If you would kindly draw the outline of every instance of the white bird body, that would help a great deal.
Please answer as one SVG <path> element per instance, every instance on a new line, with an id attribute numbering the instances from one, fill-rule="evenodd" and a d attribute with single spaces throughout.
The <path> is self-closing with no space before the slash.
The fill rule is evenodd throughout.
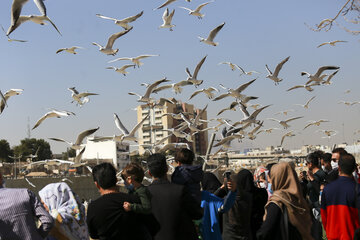
<path id="1" fill-rule="evenodd" d="M 57 141 L 64 142 L 70 145 L 71 148 L 75 150 L 83 150 L 84 147 L 81 145 L 85 137 L 87 137 L 92 134 L 96 132 L 99 128 L 99 127 L 96 128 L 87 130 L 80 133 L 77 138 L 75 142 L 76 143 L 69 142 L 65 140 L 57 138 L 48 138 L 55 141 Z"/>
<path id="2" fill-rule="evenodd" d="M 117 127 L 122 133 L 121 135 L 116 137 L 114 140 L 121 142 L 124 141 L 137 141 L 137 136 L 136 138 L 135 134 L 140 127 L 141 127 L 144 122 L 149 116 L 149 114 L 146 116 L 129 132 L 125 127 L 120 120 L 120 119 L 117 114 L 114 113 L 114 116 L 115 124 Z"/>
<path id="3" fill-rule="evenodd" d="M 99 47 L 99 51 L 107 55 L 111 55 L 115 56 L 119 49 L 113 49 L 113 45 L 116 40 L 120 37 L 126 34 L 134 28 L 132 27 L 130 27 L 130 28 L 121 32 L 116 33 L 111 35 L 108 40 L 107 44 L 105 47 L 95 42 L 94 42 L 91 44 L 95 45 Z"/>
<path id="4" fill-rule="evenodd" d="M 136 15 L 122 19 L 121 20 L 109 17 L 104 16 L 100 14 L 96 14 L 96 16 L 97 16 L 104 19 L 113 20 L 115 24 L 122 27 L 126 30 L 130 29 L 132 27 L 128 24 L 132 22 L 133 22 L 143 15 L 143 11 L 142 11 Z"/>
<path id="5" fill-rule="evenodd" d="M 209 45 L 216 46 L 219 44 L 216 42 L 214 42 L 214 39 L 218 33 L 223 27 L 225 23 L 225 22 L 221 24 L 215 28 L 211 31 L 206 39 L 199 36 L 200 42 L 203 42 Z"/>
<path id="6" fill-rule="evenodd" d="M 243 105 L 245 104 L 240 103 L 239 105 L 242 112 L 244 116 L 243 119 L 238 122 L 234 123 L 234 127 L 235 126 L 239 124 L 251 124 L 249 123 L 259 124 L 260 126 L 261 122 L 257 120 L 256 119 L 258 114 L 265 109 L 272 105 L 267 105 L 263 107 L 256 110 L 250 115 L 246 109 L 247 108 Z"/>
<path id="7" fill-rule="evenodd" d="M 38 120 L 32 129 L 33 130 L 39 126 L 43 121 L 49 118 L 55 117 L 57 118 L 66 117 L 71 115 L 75 115 L 75 113 L 67 111 L 63 111 L 53 110 L 48 112 Z"/>
<path id="8" fill-rule="evenodd" d="M 130 73 L 125 70 L 130 67 L 134 67 L 134 69 L 136 65 L 132 64 L 127 64 L 129 65 L 123 65 L 123 66 L 119 68 L 112 66 L 105 68 L 108 69 L 112 69 L 119 73 L 124 74 L 122 75 L 126 76 L 126 74 Z"/>
<path id="9" fill-rule="evenodd" d="M 226 97 L 231 96 L 238 100 L 241 100 L 245 98 L 246 96 L 241 94 L 241 92 L 245 90 L 249 85 L 253 83 L 256 79 L 254 79 L 246 83 L 241 85 L 237 88 L 236 89 L 226 88 L 221 84 L 220 85 L 222 88 L 227 90 L 229 92 L 220 95 L 217 97 L 212 100 L 215 101 L 222 99 Z"/>
<path id="10" fill-rule="evenodd" d="M 122 60 L 129 60 L 133 62 L 136 66 L 141 67 L 139 66 L 143 65 L 143 63 L 139 61 L 142 59 L 155 56 L 159 56 L 160 55 L 155 55 L 145 54 L 147 55 L 142 55 L 135 57 L 126 57 L 118 58 L 114 60 L 109 61 L 108 63 L 110 63 Z"/>
<path id="11" fill-rule="evenodd" d="M 162 18 L 163 20 L 163 24 L 158 27 L 161 28 L 169 28 L 171 32 L 172 31 L 174 30 L 172 28 L 176 26 L 177 25 L 175 25 L 171 23 L 175 12 L 175 8 L 169 15 L 169 11 L 167 7 L 163 14 Z"/>
<path id="12" fill-rule="evenodd" d="M 68 88 L 72 93 L 72 98 L 76 101 L 79 106 L 81 106 L 88 102 L 89 100 L 88 96 L 99 95 L 95 93 L 84 92 L 80 93 L 74 88 L 76 87 L 71 87 L 73 88 Z M 84 100 L 81 99 L 84 98 Z"/>
<path id="13" fill-rule="evenodd" d="M 188 11 L 189 11 L 189 15 L 197 16 L 200 19 L 202 19 L 205 15 L 201 13 L 200 12 L 202 8 L 210 3 L 214 2 L 215 1 L 211 1 L 203 3 L 199 5 L 198 5 L 196 9 L 193 10 L 185 7 L 179 7 Z"/>
<path id="14" fill-rule="evenodd" d="M 165 78 L 162 79 L 157 81 L 148 86 L 148 87 L 144 95 L 142 96 L 138 94 L 133 92 L 129 92 L 128 94 L 131 95 L 135 95 L 139 97 L 138 102 L 143 102 L 147 103 L 151 101 L 152 99 L 150 97 L 151 93 L 153 93 L 153 92 L 157 87 L 157 86 L 161 84 L 161 83 L 168 82 L 170 81 Z"/>
<path id="15" fill-rule="evenodd" d="M 322 79 L 326 76 L 322 75 L 321 75 L 324 71 L 329 70 L 336 70 L 340 68 L 336 66 L 323 66 L 319 68 L 315 74 L 311 74 L 307 72 L 301 72 L 301 76 L 306 75 L 307 75 L 309 79 L 306 83 L 306 85 L 310 84 L 312 82 L 319 83 L 319 84 L 323 82 L 324 80 Z"/>
<path id="16" fill-rule="evenodd" d="M 277 85 L 284 79 L 279 78 L 278 76 L 280 71 L 285 63 L 289 60 L 290 56 L 286 58 L 277 65 L 274 71 L 274 73 L 273 74 L 266 63 L 266 68 L 268 72 L 268 75 L 265 77 L 268 78 L 274 81 L 276 86 Z"/>
<path id="17" fill-rule="evenodd" d="M 288 119 L 286 120 L 278 120 L 273 118 L 269 118 L 269 120 L 276 121 L 286 129 L 290 127 L 291 126 L 287 124 L 288 122 L 302 118 L 304 117 L 295 117 L 293 118 Z"/>
<path id="18" fill-rule="evenodd" d="M 65 51 L 72 54 L 76 54 L 78 53 L 74 50 L 79 49 L 84 49 L 82 48 L 83 47 L 73 46 L 69 48 L 62 48 L 57 50 L 56 53 L 57 54 L 63 51 Z"/>
<path id="19" fill-rule="evenodd" d="M 12 89 L 8 90 L 4 95 L 2 95 L 0 103 L 0 114 L 2 113 L 5 107 L 6 106 L 7 106 L 8 99 L 13 96 L 20 95 L 23 91 L 23 89 Z"/>
<path id="20" fill-rule="evenodd" d="M 322 84 L 327 85 L 328 85 L 332 84 L 331 79 L 337 74 L 339 70 L 336 71 L 329 75 L 327 79 L 322 82 Z M 326 74 L 325 77 L 327 76 Z"/>
<path id="21" fill-rule="evenodd" d="M 199 63 L 197 65 L 193 73 L 194 74 L 191 74 L 189 69 L 187 68 L 186 67 L 186 72 L 188 76 L 187 80 L 185 80 L 189 82 L 197 87 L 203 83 L 203 80 L 199 80 L 197 79 L 198 73 L 203 64 L 207 57 L 207 54 L 205 57 L 201 59 Z"/>

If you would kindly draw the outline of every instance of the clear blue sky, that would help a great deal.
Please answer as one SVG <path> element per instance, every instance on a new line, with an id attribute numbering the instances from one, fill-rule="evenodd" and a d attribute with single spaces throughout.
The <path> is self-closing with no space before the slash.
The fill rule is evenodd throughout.
<path id="1" fill-rule="evenodd" d="M 185 68 L 189 67 L 192 71 L 203 56 L 208 55 L 198 77 L 204 80 L 203 87 L 223 85 L 234 88 L 253 78 L 246 76 L 239 77 L 239 72 L 231 72 L 227 66 L 217 64 L 223 61 L 231 61 L 247 69 L 261 72 L 257 81 L 243 93 L 260 97 L 255 103 L 274 105 L 259 115 L 260 120 L 272 117 L 286 119 L 281 116 L 272 115 L 280 110 L 295 109 L 289 116 L 304 116 L 304 120 L 291 122 L 291 130 L 300 131 L 308 120 L 327 119 L 331 121 L 319 127 L 310 127 L 291 139 L 285 140 L 284 146 L 290 148 L 306 144 L 327 144 L 329 140 L 321 138 L 323 134 L 315 133 L 316 129 L 332 129 L 340 132 L 329 143 L 351 142 L 358 137 L 352 133 L 359 128 L 360 105 L 349 107 L 337 103 L 342 100 L 359 101 L 359 56 L 360 44 L 357 37 L 350 35 L 335 25 L 330 32 L 312 32 L 304 24 L 314 25 L 324 19 L 335 15 L 342 2 L 333 0 L 275 1 L 256 1 L 218 0 L 204 7 L 202 11 L 206 15 L 201 21 L 178 6 L 193 8 L 206 1 L 194 0 L 190 3 L 180 0 L 170 5 L 169 10 L 176 9 L 173 22 L 176 26 L 172 33 L 167 29 L 157 29 L 162 22 L 163 9 L 152 11 L 163 1 L 138 0 L 76 1 L 64 0 L 60 1 L 46 0 L 48 15 L 63 33 L 62 38 L 50 25 L 42 26 L 29 22 L 25 23 L 12 33 L 11 38 L 29 40 L 27 43 L 8 42 L 4 34 L 0 34 L 0 66 L 1 74 L 0 89 L 4 92 L 11 88 L 24 88 L 23 94 L 9 99 L 8 106 L 0 117 L 0 139 L 7 139 L 12 146 L 19 144 L 20 139 L 26 138 L 28 117 L 32 126 L 50 108 L 76 112 L 76 117 L 47 120 L 30 134 L 32 138 L 60 137 L 73 142 L 80 131 L 100 126 L 97 135 L 108 135 L 119 134 L 113 120 L 113 112 L 117 113 L 129 129 L 136 123 L 136 112 L 131 110 L 137 106 L 136 97 L 128 95 L 129 90 L 142 93 L 146 90 L 139 84 L 143 82 L 152 82 L 165 76 L 174 82 L 186 79 Z M 145 59 L 142 68 L 129 70 L 130 74 L 125 77 L 113 71 L 107 70 L 107 61 L 114 59 L 99 52 L 96 46 L 90 44 L 94 41 L 105 45 L 109 36 L 122 29 L 111 21 L 95 17 L 97 13 L 121 19 L 136 14 L 144 9 L 144 15 L 133 23 L 134 29 L 129 33 L 115 42 L 114 47 L 120 49 L 116 57 L 129 57 L 144 54 L 161 54 L 157 57 Z M 333 79 L 333 85 L 317 87 L 311 94 L 303 89 L 286 92 L 292 86 L 305 83 L 307 78 L 299 76 L 301 71 L 315 72 L 320 65 L 336 65 L 341 67 L 340 71 Z M 203 95 L 199 95 L 188 102 L 200 108 L 209 103 L 208 118 L 214 117 L 221 108 L 228 106 L 232 98 L 212 103 Z M 245 140 L 240 147 L 278 145 L 285 129 L 269 135 L 262 134 L 254 141 Z M 71 103 L 71 94 L 66 88 L 74 86 L 80 91 L 89 91 L 101 94 L 91 98 L 91 102 L 80 108 Z M 277 63 L 287 56 L 291 56 L 279 75 L 285 79 L 277 87 L 266 76 L 265 63 L 273 70 Z M 223 22 L 227 22 L 216 38 L 220 46 L 214 47 L 199 42 L 198 36 L 206 37 L 211 29 Z M 10 23 L 11 0 L 0 2 L 0 22 L 6 30 Z M 58 48 L 80 46 L 86 48 L 78 50 L 77 56 L 66 53 L 54 54 Z M 23 8 L 22 15 L 39 14 L 34 2 L 30 1 Z M 179 100 L 186 101 L 194 90 L 194 86 L 187 86 L 182 93 L 175 96 Z M 348 41 L 335 47 L 327 46 L 316 48 L 319 43 L 334 40 L 344 40 Z M 67 144 L 49 142 L 54 153 L 65 151 Z M 241 111 L 227 113 L 222 115 L 236 122 L 242 118 Z M 293 104 L 305 103 L 311 96 L 317 96 L 307 111 Z M 280 127 L 274 122 L 265 120 L 265 128 Z M 159 97 L 170 97 L 174 95 L 170 90 L 159 93 Z M 122 66 L 126 61 L 115 62 L 113 66 Z M 350 94 L 342 93 L 347 89 L 353 90 Z"/>

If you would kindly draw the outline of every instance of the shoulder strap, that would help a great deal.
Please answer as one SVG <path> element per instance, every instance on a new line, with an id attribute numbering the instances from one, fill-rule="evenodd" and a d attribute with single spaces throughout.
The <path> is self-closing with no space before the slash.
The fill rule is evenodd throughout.
<path id="1" fill-rule="evenodd" d="M 285 240 L 288 240 L 289 238 L 289 220 L 287 210 L 285 205 L 283 205 L 282 213 L 283 211 L 284 230 L 282 234 L 283 236 L 281 237 Z"/>

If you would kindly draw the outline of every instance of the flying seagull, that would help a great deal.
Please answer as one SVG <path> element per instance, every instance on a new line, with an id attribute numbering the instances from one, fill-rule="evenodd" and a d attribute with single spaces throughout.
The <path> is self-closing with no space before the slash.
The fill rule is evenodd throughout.
<path id="1" fill-rule="evenodd" d="M 323 132 L 326 136 L 322 138 L 330 138 L 338 133 L 336 132 L 338 131 L 330 130 L 318 130 L 315 132 Z"/>
<path id="2" fill-rule="evenodd" d="M 208 98 L 210 99 L 214 98 L 214 94 L 213 91 L 219 92 L 219 90 L 213 87 L 208 87 L 210 88 L 206 88 L 195 91 L 190 97 L 189 100 L 196 96 L 197 95 L 202 92 L 207 95 Z"/>
<path id="3" fill-rule="evenodd" d="M 339 70 L 336 71 L 329 75 L 327 79 L 322 82 L 323 83 L 321 84 L 328 85 L 332 84 L 331 79 L 337 74 Z"/>
<path id="4" fill-rule="evenodd" d="M 205 15 L 201 13 L 200 12 L 202 8 L 210 3 L 214 2 L 215 1 L 211 1 L 203 3 L 199 5 L 198 5 L 196 9 L 193 10 L 185 7 L 179 7 L 188 11 L 189 11 L 189 15 L 197 16 L 200 19 L 202 19 Z"/>
<path id="5" fill-rule="evenodd" d="M 338 40 L 336 40 L 334 41 L 321 43 L 321 44 L 316 47 L 319 48 L 320 47 L 329 44 L 327 45 L 335 46 L 335 44 L 340 42 L 344 42 L 344 43 L 348 41 Z"/>
<path id="6" fill-rule="evenodd" d="M 136 15 L 132 16 L 122 19 L 121 20 L 109 17 L 104 16 L 100 14 L 96 14 L 96 16 L 97 16 L 104 19 L 113 20 L 115 24 L 120 26 L 124 28 L 126 30 L 128 30 L 132 27 L 128 24 L 132 22 L 133 22 L 143 15 L 143 11 L 142 11 Z"/>
<path id="7" fill-rule="evenodd" d="M 214 99 L 213 100 L 213 101 L 217 101 L 226 97 L 231 96 L 239 100 L 241 100 L 245 98 L 245 95 L 242 95 L 241 92 L 245 90 L 249 85 L 253 83 L 256 79 L 254 79 L 246 83 L 241 85 L 237 88 L 236 89 L 226 88 L 221 84 L 220 86 L 228 91 L 229 92 L 220 95 Z"/>
<path id="8" fill-rule="evenodd" d="M 131 64 L 126 64 L 128 65 L 124 65 L 120 68 L 114 67 L 115 66 L 106 67 L 106 69 L 112 69 L 119 73 L 124 74 L 122 75 L 126 76 L 126 74 L 130 73 L 125 70 L 130 67 L 136 68 L 134 67 L 137 65 Z"/>
<path id="9" fill-rule="evenodd" d="M 222 29 L 225 24 L 225 22 L 224 22 L 212 30 L 211 31 L 206 39 L 199 36 L 200 42 L 204 42 L 205 43 L 213 46 L 217 46 L 218 44 L 218 43 L 213 41 L 216 36 L 221 29 Z"/>
<path id="10" fill-rule="evenodd" d="M 299 104 L 294 104 L 297 105 L 304 107 L 302 108 L 308 109 L 309 107 L 309 103 L 316 97 L 314 96 L 308 100 L 305 105 Z"/>
<path id="11" fill-rule="evenodd" d="M 53 110 L 48 112 L 38 120 L 32 129 L 33 130 L 39 126 L 42 122 L 48 118 L 57 117 L 57 118 L 66 117 L 71 115 L 75 115 L 75 113 L 67 111 L 63 111 Z"/>
<path id="12" fill-rule="evenodd" d="M 67 88 L 72 92 L 72 96 L 73 100 L 72 102 L 76 101 L 78 105 L 82 106 L 84 104 L 88 102 L 89 102 L 89 100 L 88 96 L 98 95 L 97 93 L 93 93 L 85 92 L 80 93 L 74 88 L 76 87 L 71 87 L 73 88 Z M 84 98 L 84 100 L 81 99 Z"/>
<path id="13" fill-rule="evenodd" d="M 272 118 L 268 118 L 269 120 L 276 121 L 286 129 L 290 127 L 291 126 L 287 124 L 288 122 L 302 118 L 304 117 L 293 117 L 295 118 L 291 118 L 286 120 L 279 120 Z"/>
<path id="14" fill-rule="evenodd" d="M 116 33 L 111 35 L 108 40 L 107 45 L 104 47 L 101 45 L 95 42 L 91 43 L 99 47 L 99 51 L 103 53 L 109 55 L 113 55 L 114 57 L 119 50 L 120 49 L 113 49 L 113 45 L 116 40 L 120 37 L 126 34 L 134 28 L 132 27 L 130 27 L 130 28 L 121 32 Z"/>
<path id="15" fill-rule="evenodd" d="M 358 101 L 351 102 L 345 101 L 341 101 L 337 104 L 341 104 L 342 103 L 348 106 L 352 106 L 356 104 L 360 104 L 360 102 Z"/>
<path id="16" fill-rule="evenodd" d="M 75 142 L 76 143 L 69 142 L 62 139 L 56 138 L 48 138 L 55 141 L 57 141 L 64 142 L 70 145 L 71 148 L 75 150 L 80 150 L 84 148 L 81 145 L 84 139 L 94 133 L 100 128 L 98 127 L 96 128 L 87 130 L 80 133 L 77 138 Z"/>
<path id="17" fill-rule="evenodd" d="M 147 89 L 144 95 L 142 96 L 138 94 L 133 92 L 129 92 L 128 94 L 130 95 L 134 95 L 139 96 L 138 102 L 143 102 L 147 103 L 151 100 L 150 96 L 153 91 L 156 87 L 162 83 L 171 81 L 164 78 L 162 79 L 157 81 L 151 84 Z"/>
<path id="18" fill-rule="evenodd" d="M 160 8 L 162 8 L 176 1 L 177 0 L 167 0 L 167 1 L 163 3 L 163 4 L 158 7 L 152 10 L 162 9 Z"/>
<path id="19" fill-rule="evenodd" d="M 277 115 L 282 114 L 286 116 L 288 113 L 288 112 L 292 112 L 295 110 L 291 109 L 289 110 L 281 111 L 274 114 L 275 115 Z"/>
<path id="20" fill-rule="evenodd" d="M 284 64 L 289 60 L 290 56 L 286 58 L 277 65 L 274 71 L 274 73 L 273 74 L 266 63 L 266 68 L 268 72 L 268 75 L 265 77 L 268 78 L 274 81 L 276 86 L 277 85 L 284 79 L 279 78 L 278 75 Z"/>
<path id="21" fill-rule="evenodd" d="M 221 114 L 225 111 L 230 110 L 236 111 L 236 108 L 235 108 L 238 104 L 239 106 L 239 102 L 237 101 L 235 101 L 231 103 L 229 107 L 223 109 L 218 112 L 217 116 Z"/>
<path id="22" fill-rule="evenodd" d="M 311 74 L 307 72 L 301 72 L 301 76 L 306 75 L 307 75 L 309 79 L 306 83 L 306 85 L 310 84 L 311 82 L 315 82 L 319 84 L 324 81 L 323 80 L 323 78 L 327 75 L 321 75 L 324 71 L 329 70 L 337 70 L 340 68 L 336 66 L 321 66 L 314 75 Z"/>
<path id="23" fill-rule="evenodd" d="M 188 76 L 187 81 L 194 85 L 196 87 L 202 84 L 203 82 L 203 80 L 198 80 L 197 77 L 199 71 L 207 57 L 207 54 L 205 57 L 201 59 L 199 63 L 197 65 L 193 73 L 194 74 L 191 74 L 189 69 L 187 68 L 186 67 L 186 72 Z"/>
<path id="24" fill-rule="evenodd" d="M 0 103 L 0 114 L 2 113 L 4 109 L 7 104 L 8 100 L 10 97 L 18 95 L 22 93 L 23 91 L 23 89 L 11 89 L 7 91 L 2 97 Z"/>
<path id="25" fill-rule="evenodd" d="M 8 36 L 17 28 L 23 23 L 29 21 L 31 21 L 37 24 L 44 25 L 46 25 L 46 22 L 44 21 L 48 21 L 55 29 L 58 33 L 62 36 L 61 32 L 59 30 L 56 26 L 48 16 L 33 15 L 29 15 L 27 16 L 20 16 L 17 21 L 16 24 L 17 25 L 11 25 L 8 30 L 7 33 Z"/>
<path id="26" fill-rule="evenodd" d="M 164 12 L 162 17 L 163 21 L 163 24 L 158 27 L 161 28 L 169 28 L 171 32 L 172 31 L 174 30 L 172 28 L 176 26 L 177 25 L 175 25 L 171 23 L 175 12 L 175 8 L 169 15 L 169 11 L 167 7 Z"/>
<path id="27" fill-rule="evenodd" d="M 320 124 L 325 122 L 329 122 L 330 121 L 326 120 L 321 119 L 317 121 L 311 121 L 305 126 L 303 130 L 304 130 L 309 127 L 313 125 L 316 126 L 320 126 Z"/>
<path id="28" fill-rule="evenodd" d="M 314 84 L 306 85 L 307 84 L 303 85 L 297 85 L 288 89 L 287 91 L 289 91 L 300 88 L 303 88 L 310 92 L 314 90 L 312 87 L 313 86 L 320 85 L 316 83 L 312 83 Z"/>
<path id="29" fill-rule="evenodd" d="M 289 131 L 291 132 L 288 132 L 282 136 L 280 145 L 282 146 L 282 145 L 284 141 L 285 137 L 292 137 L 296 135 L 292 132 L 294 131 Z"/>
<path id="30" fill-rule="evenodd" d="M 146 55 L 142 55 L 135 57 L 123 57 L 112 60 L 107 63 L 110 63 L 115 62 L 121 60 L 129 60 L 133 62 L 137 67 L 139 67 L 144 64 L 141 61 L 140 63 L 140 59 L 142 59 L 155 56 L 159 56 L 160 55 L 156 55 L 144 54 Z"/>
<path id="31" fill-rule="evenodd" d="M 6 32 L 2 25 L 0 24 L 2 31 L 3 31 L 8 39 L 9 42 L 28 42 L 26 40 L 22 40 L 14 39 L 11 38 L 7 35 L 6 34 Z"/>
<path id="32" fill-rule="evenodd" d="M 76 54 L 78 53 L 74 50 L 79 49 L 83 49 L 82 47 L 74 46 L 73 46 L 69 48 L 61 48 L 56 51 L 56 54 L 61 53 L 59 52 L 65 51 L 72 54 Z"/>

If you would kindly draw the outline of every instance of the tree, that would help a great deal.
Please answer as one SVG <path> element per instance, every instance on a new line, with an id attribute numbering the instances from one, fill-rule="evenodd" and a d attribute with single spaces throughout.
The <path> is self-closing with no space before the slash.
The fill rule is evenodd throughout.
<path id="1" fill-rule="evenodd" d="M 76 156 L 76 150 L 71 148 L 68 148 L 67 151 L 62 153 L 62 159 L 64 160 L 68 160 L 68 159 Z"/>
<path id="2" fill-rule="evenodd" d="M 0 141 L 0 161 L 8 162 L 12 162 L 13 160 L 8 156 L 11 156 L 13 153 L 7 140 L 3 139 L 1 140 Z"/>
<path id="3" fill-rule="evenodd" d="M 16 156 L 22 156 L 21 160 L 25 161 L 30 155 L 34 155 L 39 148 L 38 155 L 36 158 L 33 159 L 33 161 L 37 161 L 41 160 L 50 159 L 52 158 L 52 154 L 49 143 L 43 139 L 27 138 L 22 140 L 21 141 L 20 145 L 14 147 L 13 150 L 13 154 Z"/>

